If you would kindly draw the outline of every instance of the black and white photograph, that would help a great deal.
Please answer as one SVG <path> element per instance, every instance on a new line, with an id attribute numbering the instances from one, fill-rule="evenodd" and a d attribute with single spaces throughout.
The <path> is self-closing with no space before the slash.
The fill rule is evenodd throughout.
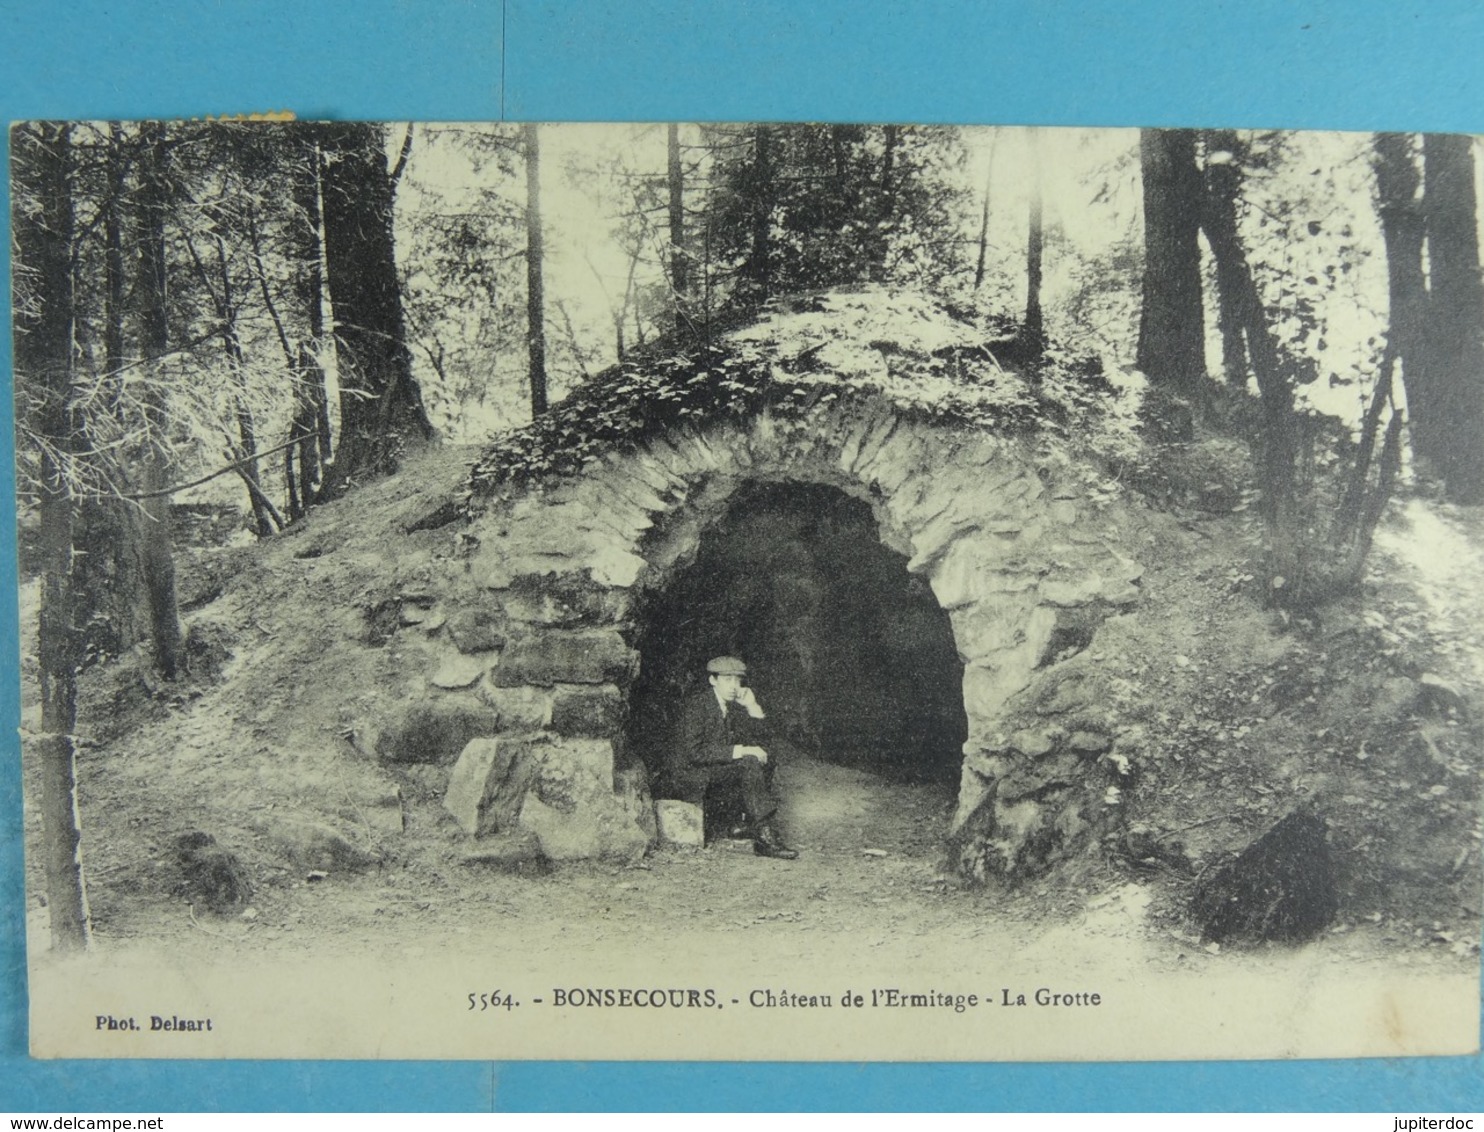
<path id="1" fill-rule="evenodd" d="M 1470 1053 L 1479 1047 L 1481 741 L 1484 726 L 1484 325 L 1478 139 L 1458 134 L 807 123 L 392 123 L 282 119 L 19 122 L 10 134 L 24 805 L 31 1052 L 38 1057 L 1045 1061 L 1409 1056 Z"/>

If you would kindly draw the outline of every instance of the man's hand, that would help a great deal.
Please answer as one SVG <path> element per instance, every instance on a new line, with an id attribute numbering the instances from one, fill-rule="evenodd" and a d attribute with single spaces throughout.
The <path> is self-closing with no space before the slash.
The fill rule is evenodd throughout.
<path id="1" fill-rule="evenodd" d="M 764 718 L 764 713 L 756 698 L 752 688 L 748 686 L 744 686 L 736 697 L 736 702 L 746 710 L 750 717 L 757 719 Z"/>
<path id="2" fill-rule="evenodd" d="M 766 750 L 760 747 L 751 745 L 734 745 L 732 749 L 732 756 L 734 760 L 751 756 L 756 758 L 764 764 L 769 760 Z"/>

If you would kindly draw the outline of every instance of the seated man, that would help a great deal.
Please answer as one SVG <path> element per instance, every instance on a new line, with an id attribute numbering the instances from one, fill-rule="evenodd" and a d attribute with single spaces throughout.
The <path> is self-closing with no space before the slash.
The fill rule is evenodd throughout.
<path id="1" fill-rule="evenodd" d="M 710 688 L 691 697 L 683 704 L 669 769 L 676 795 L 703 807 L 707 796 L 725 790 L 740 800 L 757 855 L 793 860 L 799 855 L 782 842 L 770 821 L 778 805 L 772 787 L 774 765 L 764 744 L 769 738 L 764 714 L 751 689 L 745 685 L 746 665 L 738 658 L 725 656 L 712 659 L 707 666 Z"/>

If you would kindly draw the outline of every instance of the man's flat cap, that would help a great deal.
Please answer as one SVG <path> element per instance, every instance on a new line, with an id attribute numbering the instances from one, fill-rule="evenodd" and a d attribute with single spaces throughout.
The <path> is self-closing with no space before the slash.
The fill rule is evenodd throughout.
<path id="1" fill-rule="evenodd" d="M 716 674 L 745 675 L 747 671 L 745 663 L 738 658 L 730 656 L 720 656 L 709 661 L 706 667 L 707 673 Z"/>

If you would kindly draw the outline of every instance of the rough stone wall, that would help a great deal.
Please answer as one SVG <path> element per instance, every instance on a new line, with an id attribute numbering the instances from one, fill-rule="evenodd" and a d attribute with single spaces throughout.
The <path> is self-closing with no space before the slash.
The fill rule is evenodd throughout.
<path id="1" fill-rule="evenodd" d="M 1111 544 L 1116 528 L 1092 471 L 1032 438 L 1006 438 L 904 418 L 887 405 L 824 408 L 799 421 L 769 416 L 661 439 L 593 464 L 584 475 L 489 504 L 432 573 L 403 580 L 397 613 L 417 675 L 411 709 L 376 740 L 383 758 L 451 766 L 446 807 L 474 838 L 515 837 L 553 859 L 634 856 L 651 843 L 655 826 L 638 753 L 621 750 L 625 697 L 638 665 L 632 619 L 636 598 L 694 558 L 705 527 L 724 514 L 733 492 L 748 480 L 819 483 L 870 503 L 884 543 L 906 556 L 949 614 L 965 671 L 963 689 L 968 728 L 958 805 L 948 836 L 960 868 L 979 879 L 1030 877 L 1083 850 L 1117 818 L 1123 756 L 1099 705 L 1105 694 L 1087 654 L 1103 621 L 1138 603 L 1140 567 Z"/>

